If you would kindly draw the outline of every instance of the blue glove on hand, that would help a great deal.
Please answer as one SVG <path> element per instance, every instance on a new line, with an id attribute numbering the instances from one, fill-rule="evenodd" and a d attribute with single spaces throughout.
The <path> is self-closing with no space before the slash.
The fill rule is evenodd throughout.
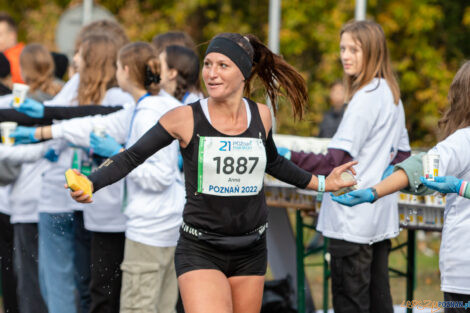
<path id="1" fill-rule="evenodd" d="M 453 176 L 436 176 L 433 181 L 429 181 L 424 178 L 425 177 L 420 177 L 421 182 L 427 187 L 434 190 L 438 191 L 438 192 L 447 194 L 448 193 L 459 193 L 460 188 L 463 181 L 463 180 L 457 178 Z"/>
<path id="2" fill-rule="evenodd" d="M 44 158 L 45 158 L 51 162 L 57 162 L 58 158 L 59 158 L 59 154 L 57 154 L 56 150 L 52 148 L 49 148 L 46 152 L 44 156 Z"/>
<path id="3" fill-rule="evenodd" d="M 123 147 L 112 137 L 107 134 L 105 137 L 97 136 L 93 131 L 90 135 L 90 146 L 93 150 L 93 152 L 101 156 L 106 157 L 110 157 L 114 155 L 119 153 L 119 152 Z"/>
<path id="4" fill-rule="evenodd" d="M 10 137 L 15 138 L 15 144 L 26 144 L 38 142 L 39 140 L 34 137 L 34 136 L 36 129 L 35 127 L 30 127 L 18 126 L 13 133 L 10 134 Z"/>
<path id="5" fill-rule="evenodd" d="M 291 156 L 291 151 L 288 149 L 284 147 L 277 147 L 277 150 L 278 154 L 284 157 L 289 160 L 290 160 Z"/>
<path id="6" fill-rule="evenodd" d="M 394 166 L 393 165 L 389 165 L 385 170 L 381 179 L 382 180 L 383 180 L 389 176 L 393 173 Z"/>
<path id="7" fill-rule="evenodd" d="M 17 108 L 17 111 L 25 114 L 33 118 L 43 118 L 44 116 L 44 105 L 41 103 L 29 98 L 26 98 L 24 102 L 22 103 L 20 107 Z"/>
<path id="8" fill-rule="evenodd" d="M 332 200 L 333 200 L 339 203 L 350 207 L 359 204 L 367 202 L 372 203 L 375 199 L 375 197 L 373 193 L 371 188 L 366 188 L 368 189 L 363 189 L 352 191 L 342 195 L 338 196 L 332 196 Z"/>

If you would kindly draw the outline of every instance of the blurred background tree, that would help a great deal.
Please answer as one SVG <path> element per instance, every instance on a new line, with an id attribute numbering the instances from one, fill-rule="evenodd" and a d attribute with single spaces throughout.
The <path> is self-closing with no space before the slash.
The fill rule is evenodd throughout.
<path id="1" fill-rule="evenodd" d="M 413 146 L 432 146 L 436 141 L 437 121 L 447 104 L 446 95 L 453 76 L 470 52 L 470 2 L 466 0 L 368 0 L 367 17 L 381 24 L 387 36 L 393 64 L 398 76 L 406 113 L 408 129 Z M 354 17 L 354 0 L 283 0 L 282 5 L 282 18 L 280 46 L 282 56 L 300 71 L 307 81 L 309 87 L 310 105 L 303 120 L 294 122 L 289 108 L 282 99 L 279 104 L 278 132 L 307 136 L 318 135 L 318 125 L 328 105 L 327 101 L 330 85 L 343 74 L 339 60 L 339 32 L 343 24 Z M 198 42 L 201 55 L 204 51 L 206 42 L 215 34 L 221 32 L 253 33 L 267 42 L 269 0 L 239 1 L 235 0 L 99 0 L 94 2 L 107 8 L 125 28 L 131 40 L 149 41 L 156 34 L 171 30 L 182 30 L 187 32 Z M 24 0 L 20 1 L 0 0 L 0 10 L 7 11 L 20 23 L 20 39 L 26 42 L 42 42 L 54 51 L 55 28 L 62 12 L 82 2 L 77 0 Z M 257 100 L 264 101 L 265 95 L 256 93 Z"/>

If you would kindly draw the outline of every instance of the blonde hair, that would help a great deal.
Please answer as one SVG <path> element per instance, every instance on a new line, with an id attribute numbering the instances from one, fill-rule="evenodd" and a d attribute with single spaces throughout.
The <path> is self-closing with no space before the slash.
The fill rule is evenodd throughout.
<path id="1" fill-rule="evenodd" d="M 117 48 L 114 40 L 106 35 L 90 35 L 84 39 L 80 46 L 83 65 L 80 72 L 80 81 L 78 89 L 78 105 L 100 104 L 109 88 L 117 86 L 117 82 L 115 77 L 116 69 Z"/>
<path id="2" fill-rule="evenodd" d="M 155 80 L 159 80 L 160 72 L 160 63 L 155 50 L 150 44 L 143 42 L 136 42 L 125 45 L 119 52 L 118 59 L 124 69 L 126 65 L 129 70 L 129 79 L 136 85 L 142 89 L 146 90 L 153 95 L 158 93 L 160 90 L 160 84 Z"/>
<path id="3" fill-rule="evenodd" d="M 446 138 L 457 130 L 463 128 L 470 126 L 470 61 L 466 61 L 460 68 L 456 74 L 449 89 L 448 95 L 449 107 L 445 112 L 440 120 L 439 119 L 438 125 L 441 131 L 440 138 L 442 140 Z"/>
<path id="4" fill-rule="evenodd" d="M 52 96 L 56 95 L 60 90 L 62 86 L 58 82 L 54 81 L 54 61 L 49 51 L 41 44 L 33 43 L 25 46 L 20 55 L 20 66 L 23 78 L 26 84 L 28 84 L 30 88 L 30 92 L 41 91 Z"/>
<path id="5" fill-rule="evenodd" d="M 380 25 L 371 21 L 353 21 L 344 25 L 340 33 L 340 37 L 345 33 L 350 34 L 355 42 L 361 45 L 363 57 L 362 68 L 357 76 L 345 75 L 344 80 L 345 84 L 346 100 L 350 101 L 353 96 L 358 90 L 372 81 L 375 77 L 385 79 L 392 92 L 395 104 L 398 104 L 400 99 L 400 92 L 396 77 L 392 69 L 384 31 Z"/>
<path id="6" fill-rule="evenodd" d="M 114 21 L 107 19 L 99 20 L 90 23 L 81 28 L 81 29 L 75 40 L 75 52 L 79 52 L 78 51 L 83 40 L 87 37 L 91 35 L 106 35 L 114 40 L 118 50 L 125 45 L 129 43 L 129 39 L 126 34 L 124 28 L 118 23 Z"/>

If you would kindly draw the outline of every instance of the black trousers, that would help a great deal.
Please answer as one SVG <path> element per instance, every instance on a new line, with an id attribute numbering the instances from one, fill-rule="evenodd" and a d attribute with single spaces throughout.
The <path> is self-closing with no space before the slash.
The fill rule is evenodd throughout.
<path id="1" fill-rule="evenodd" d="M 17 301 L 17 280 L 14 272 L 13 261 L 13 228 L 10 222 L 10 216 L 0 212 L 0 255 L 1 277 L 3 297 L 3 305 L 5 313 L 18 313 L 19 311 Z"/>
<path id="2" fill-rule="evenodd" d="M 119 313 L 122 272 L 120 268 L 124 255 L 124 249 L 125 237 L 124 232 L 114 233 L 92 232 L 91 247 L 91 282 L 90 286 L 91 302 L 90 313 Z"/>
<path id="3" fill-rule="evenodd" d="M 84 228 L 83 211 L 74 211 L 73 222 L 74 244 L 75 253 L 74 256 L 74 278 L 78 293 L 77 296 L 77 313 L 88 313 L 90 309 L 91 298 L 89 289 L 91 277 L 90 270 L 90 262 L 91 236 L 91 232 Z"/>
<path id="4" fill-rule="evenodd" d="M 444 300 L 447 301 L 462 301 L 464 305 L 470 302 L 470 295 L 466 294 L 460 294 L 444 292 Z M 444 308 L 444 312 L 447 313 L 468 313 L 469 311 L 468 309 L 462 308 Z"/>
<path id="5" fill-rule="evenodd" d="M 342 240 L 330 239 L 329 244 L 329 251 L 331 255 L 331 271 L 332 283 L 333 305 L 335 313 L 393 313 L 393 305 L 390 290 L 388 268 L 388 258 L 391 246 L 390 240 L 381 241 L 370 245 L 353 243 Z"/>
<path id="6" fill-rule="evenodd" d="M 14 243 L 15 247 L 14 256 L 14 262 L 15 270 L 18 282 L 17 290 L 19 295 L 18 299 L 18 303 L 21 313 L 47 313 L 48 311 L 45 303 L 40 292 L 38 272 L 38 227 L 37 223 L 18 223 L 13 225 L 14 229 Z"/>

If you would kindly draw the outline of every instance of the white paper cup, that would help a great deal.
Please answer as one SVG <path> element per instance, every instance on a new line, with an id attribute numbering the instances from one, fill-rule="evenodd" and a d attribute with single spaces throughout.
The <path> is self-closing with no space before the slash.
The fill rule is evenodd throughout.
<path id="1" fill-rule="evenodd" d="M 2 122 L 0 125 L 1 135 L 2 143 L 8 146 L 12 146 L 13 145 L 15 141 L 14 138 L 11 138 L 9 137 L 12 132 L 16 129 L 17 125 L 17 123 L 15 122 Z"/>
<path id="2" fill-rule="evenodd" d="M 101 137 L 105 137 L 106 135 L 106 130 L 104 126 L 102 125 L 96 125 L 93 127 L 93 131 L 97 136 Z"/>
<path id="3" fill-rule="evenodd" d="M 12 92 L 13 96 L 13 107 L 20 107 L 26 98 L 26 96 L 29 90 L 29 86 L 24 84 L 16 83 L 14 83 Z"/>
<path id="4" fill-rule="evenodd" d="M 440 158 L 438 154 L 425 154 L 422 158 L 423 168 L 423 172 L 424 176 L 427 180 L 434 181 L 434 179 L 439 173 L 439 160 Z"/>

